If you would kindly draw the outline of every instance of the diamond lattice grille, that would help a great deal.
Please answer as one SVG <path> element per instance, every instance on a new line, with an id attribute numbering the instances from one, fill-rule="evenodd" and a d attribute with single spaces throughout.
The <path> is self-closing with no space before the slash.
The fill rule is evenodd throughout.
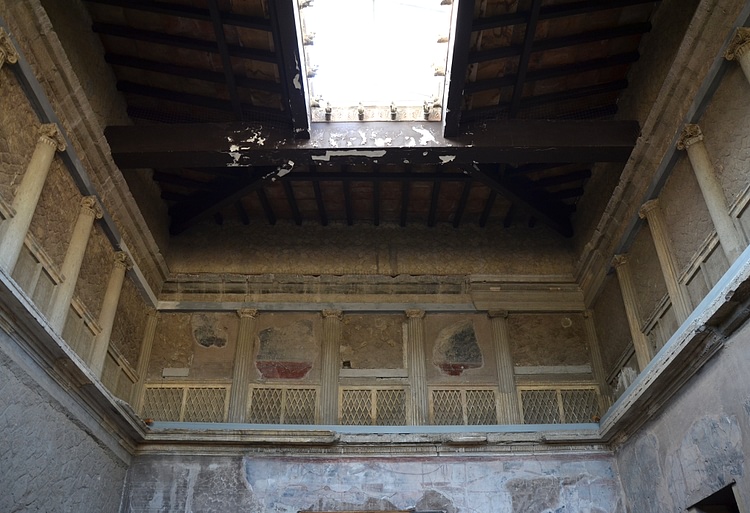
<path id="1" fill-rule="evenodd" d="M 376 420 L 377 425 L 406 425 L 406 394 L 404 390 L 392 389 L 377 390 L 376 397 L 376 405 L 377 409 Z"/>
<path id="2" fill-rule="evenodd" d="M 598 400 L 595 389 L 574 389 L 572 390 L 561 390 L 564 416 L 567 423 L 582 423 L 593 422 L 594 417 L 598 415 Z"/>
<path id="3" fill-rule="evenodd" d="M 372 405 L 371 390 L 360 390 L 344 389 L 342 396 L 342 408 L 341 423 L 344 425 L 372 425 L 371 410 Z"/>
<path id="4" fill-rule="evenodd" d="M 257 388 L 251 390 L 250 408 L 247 417 L 248 422 L 262 424 L 277 424 L 281 423 L 282 402 L 282 389 L 278 388 Z"/>
<path id="5" fill-rule="evenodd" d="M 524 423 L 529 424 L 556 424 L 561 422 L 558 406 L 557 398 L 557 394 L 555 390 L 524 390 L 520 392 L 523 410 Z"/>
<path id="6" fill-rule="evenodd" d="M 288 389 L 286 392 L 286 397 L 284 415 L 284 423 L 289 424 L 315 424 L 316 389 Z"/>
<path id="7" fill-rule="evenodd" d="M 183 389 L 180 387 L 159 387 L 157 388 L 147 387 L 145 391 L 142 415 L 143 419 L 153 419 L 159 421 L 179 421 L 182 399 Z"/>
<path id="8" fill-rule="evenodd" d="M 488 425 L 497 423 L 497 415 L 495 394 L 493 390 L 466 390 L 466 396 L 467 418 L 469 425 Z"/>
<path id="9" fill-rule="evenodd" d="M 227 391 L 225 388 L 211 387 L 192 387 L 187 389 L 187 394 L 184 418 L 184 422 L 223 422 L 224 418 L 224 409 Z"/>
<path id="10" fill-rule="evenodd" d="M 433 390 L 432 394 L 433 406 L 433 424 L 438 425 L 464 425 L 463 410 L 460 390 Z"/>

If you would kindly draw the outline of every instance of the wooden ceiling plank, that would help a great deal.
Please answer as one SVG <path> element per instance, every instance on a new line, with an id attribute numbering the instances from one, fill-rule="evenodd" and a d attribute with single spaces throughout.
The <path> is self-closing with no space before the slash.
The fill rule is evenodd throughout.
<path id="1" fill-rule="evenodd" d="M 105 53 L 105 62 L 113 65 L 132 68 L 164 74 L 214 83 L 225 83 L 225 77 L 224 73 L 182 66 L 118 54 Z M 256 79 L 235 75 L 234 79 L 237 86 L 255 90 L 277 93 L 281 93 L 281 84 L 272 81 Z"/>
<path id="2" fill-rule="evenodd" d="M 453 217 L 453 228 L 459 228 L 460 224 L 467 205 L 470 192 L 472 184 L 472 180 L 466 180 L 464 184 L 460 200 Z"/>
<path id="3" fill-rule="evenodd" d="M 595 11 L 628 7 L 634 5 L 649 3 L 658 3 L 659 0 L 609 0 L 605 1 L 597 0 L 586 0 L 582 1 L 557 5 L 551 5 L 545 6 L 540 10 L 539 20 L 545 20 L 590 13 Z M 473 31 L 494 29 L 524 23 L 529 13 L 523 12 L 514 12 L 485 18 L 481 18 L 474 21 Z"/>
<path id="4" fill-rule="evenodd" d="M 443 121 L 444 129 L 443 133 L 445 137 L 452 137 L 458 135 L 464 92 L 470 47 L 474 9 L 474 0 L 461 0 L 458 4 L 454 34 L 451 40 L 449 51 L 449 60 L 447 71 L 449 77 L 447 97 L 445 103 Z"/>
<path id="5" fill-rule="evenodd" d="M 647 22 L 640 22 L 625 25 L 554 38 L 535 41 L 532 46 L 531 53 L 573 46 L 586 43 L 644 34 L 651 30 L 651 24 Z M 473 63 L 519 56 L 523 50 L 522 45 L 514 45 L 473 52 L 468 55 L 468 62 Z"/>
<path id="6" fill-rule="evenodd" d="M 532 0 L 532 3 L 526 25 L 526 30 L 522 49 L 519 60 L 513 92 L 509 107 L 509 114 L 511 118 L 515 118 L 520 106 L 523 91 L 535 37 L 536 31 L 542 0 Z"/>
<path id="7" fill-rule="evenodd" d="M 503 178 L 495 178 L 489 166 L 481 166 L 474 164 L 465 167 L 466 171 L 472 174 L 476 179 L 489 187 L 493 191 L 509 200 L 519 208 L 528 212 L 530 216 L 537 218 L 554 230 L 565 237 L 570 237 L 574 234 L 569 215 L 565 209 L 558 207 L 559 202 L 553 201 L 541 194 L 530 194 L 516 183 L 512 183 Z"/>
<path id="8" fill-rule="evenodd" d="M 310 120 L 308 104 L 306 94 L 306 80 L 297 20 L 298 16 L 296 1 L 288 0 L 276 0 L 268 3 L 272 21 L 272 32 L 274 40 L 274 46 L 278 51 L 280 60 L 278 66 L 282 84 L 284 84 L 284 101 L 290 114 L 295 139 L 310 139 Z"/>
<path id="9" fill-rule="evenodd" d="M 383 122 L 316 124 L 310 140 L 295 140 L 287 130 L 264 123 L 242 123 L 181 124 L 108 127 L 105 132 L 115 161 L 122 169 L 142 168 L 217 167 L 246 167 L 264 165 L 279 165 L 290 160 L 299 165 L 327 163 L 354 163 L 403 164 L 406 159 L 412 164 L 436 164 L 453 166 L 475 162 L 484 163 L 518 162 L 557 163 L 626 162 L 639 134 L 638 122 L 632 121 L 584 121 L 502 120 L 478 123 L 467 127 L 464 135 L 449 139 L 443 137 L 440 123 L 420 123 L 416 124 Z M 377 140 L 391 138 L 391 146 L 383 147 Z"/>
<path id="10" fill-rule="evenodd" d="M 220 49 L 212 42 L 199 39 L 128 27 L 119 25 L 103 23 L 92 23 L 93 32 L 109 36 L 120 37 L 128 39 L 133 39 L 162 45 L 187 49 L 203 52 L 218 54 Z M 231 45 L 227 45 L 227 51 L 231 56 L 245 59 L 272 63 L 276 64 L 277 57 L 275 53 L 271 51 Z"/>
<path id="11" fill-rule="evenodd" d="M 173 16 L 206 21 L 211 21 L 210 14 L 204 9 L 171 3 L 147 0 L 85 0 L 91 3 L 95 3 L 100 4 Z M 246 28 L 266 31 L 270 31 L 270 24 L 268 19 L 257 17 L 247 16 L 230 13 L 222 13 L 223 24 Z"/>
<path id="12" fill-rule="evenodd" d="M 594 71 L 622 65 L 634 63 L 641 57 L 638 51 L 623 53 L 600 59 L 596 59 L 574 63 L 552 68 L 528 71 L 526 75 L 525 82 L 526 83 L 568 76 L 589 71 Z M 505 87 L 513 86 L 517 81 L 517 74 L 510 74 L 497 78 L 477 81 L 465 84 L 464 93 L 471 94 L 492 89 L 499 89 Z"/>
<path id="13" fill-rule="evenodd" d="M 221 59 L 226 85 L 234 113 L 238 120 L 242 121 L 245 117 L 243 111 L 232 66 L 222 20 L 218 5 L 217 0 L 208 0 L 208 5 L 214 30 L 214 34 Z"/>

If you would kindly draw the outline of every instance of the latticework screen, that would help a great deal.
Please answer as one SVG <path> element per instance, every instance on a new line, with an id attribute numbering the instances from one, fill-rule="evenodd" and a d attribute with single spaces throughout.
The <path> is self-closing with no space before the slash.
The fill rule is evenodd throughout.
<path id="1" fill-rule="evenodd" d="M 341 388 L 340 393 L 340 424 L 345 425 L 406 425 L 406 391 L 402 388 L 388 388 L 358 387 L 356 388 Z"/>
<path id="2" fill-rule="evenodd" d="M 599 412 L 599 398 L 597 389 L 593 387 L 569 388 L 535 388 L 521 389 L 520 394 L 524 423 L 529 424 L 587 423 L 593 421 Z"/>
<path id="3" fill-rule="evenodd" d="M 194 385 L 150 386 L 146 385 L 141 417 L 161 421 L 198 422 L 221 422 L 225 420 L 228 396 L 228 385 Z"/>
<path id="4" fill-rule="evenodd" d="M 483 425 L 498 424 L 497 414 L 496 392 L 493 388 L 476 389 L 461 388 L 463 389 L 432 389 L 431 394 L 431 423 L 437 425 Z"/>
<path id="5" fill-rule="evenodd" d="M 248 423 L 265 424 L 316 424 L 315 416 L 317 399 L 317 389 L 313 387 L 279 387 L 250 385 L 248 410 L 246 418 Z"/>

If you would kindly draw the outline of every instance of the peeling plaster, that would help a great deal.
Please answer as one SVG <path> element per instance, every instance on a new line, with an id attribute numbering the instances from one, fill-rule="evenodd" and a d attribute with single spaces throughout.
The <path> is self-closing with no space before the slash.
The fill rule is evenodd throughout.
<path id="1" fill-rule="evenodd" d="M 455 160 L 456 156 L 454 155 L 449 155 L 447 156 L 439 156 L 439 160 L 440 159 L 442 164 L 445 164 Z"/>
<path id="2" fill-rule="evenodd" d="M 421 135 L 419 143 L 424 146 L 431 142 L 436 142 L 435 138 L 430 131 L 424 128 L 420 127 L 412 127 L 413 130 L 417 132 Z"/>
<path id="3" fill-rule="evenodd" d="M 383 157 L 387 154 L 386 150 L 358 150 L 353 150 L 326 151 L 324 155 L 312 155 L 312 160 L 319 161 L 330 161 L 331 157 L 345 157 L 349 156 L 366 157 L 370 157 L 372 158 Z"/>

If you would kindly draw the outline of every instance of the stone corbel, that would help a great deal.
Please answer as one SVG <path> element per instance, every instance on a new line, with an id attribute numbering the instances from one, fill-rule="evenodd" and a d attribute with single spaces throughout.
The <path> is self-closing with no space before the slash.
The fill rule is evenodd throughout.
<path id="1" fill-rule="evenodd" d="M 5 62 L 12 64 L 18 63 L 18 54 L 12 42 L 8 33 L 4 29 L 0 28 L 0 70 Z"/>

